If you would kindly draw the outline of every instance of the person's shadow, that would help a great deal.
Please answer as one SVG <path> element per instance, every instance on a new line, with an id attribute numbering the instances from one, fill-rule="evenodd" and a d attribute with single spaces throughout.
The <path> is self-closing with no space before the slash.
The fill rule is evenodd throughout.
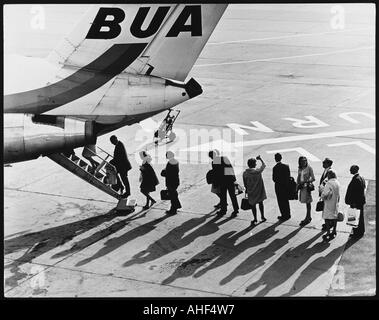
<path id="1" fill-rule="evenodd" d="M 336 248 L 330 251 L 326 256 L 322 256 L 316 259 L 311 263 L 301 272 L 299 276 L 294 283 L 291 289 L 286 293 L 281 296 L 291 296 L 302 291 L 316 280 L 320 276 L 325 273 L 332 267 L 340 256 L 346 246 L 344 245 L 341 246 Z M 331 287 L 334 283 L 332 278 Z M 339 285 L 339 283 L 336 284 Z"/>
<path id="2" fill-rule="evenodd" d="M 138 226 L 130 230 L 118 237 L 112 238 L 108 240 L 103 244 L 105 245 L 92 256 L 77 262 L 75 266 L 81 266 L 86 264 L 94 260 L 106 255 L 127 243 L 133 240 L 143 236 L 155 229 L 158 224 L 171 216 L 165 215 L 149 222 Z M 120 222 L 120 227 L 124 223 Z"/>
<path id="3" fill-rule="evenodd" d="M 157 259 L 163 256 L 186 246 L 198 238 L 204 236 L 217 232 L 220 225 L 226 222 L 226 219 L 218 223 L 216 222 L 222 217 L 216 216 L 206 222 L 207 219 L 213 215 L 212 212 L 205 215 L 187 220 L 187 221 L 171 230 L 162 237 L 151 244 L 145 249 L 134 255 L 130 260 L 125 262 L 122 266 L 127 267 L 136 264 L 140 264 Z M 185 236 L 184 235 L 189 231 L 199 226 L 200 224 L 201 226 Z"/>
<path id="4" fill-rule="evenodd" d="M 9 270 L 13 275 L 5 280 L 5 284 L 11 286 L 16 285 L 19 281 L 28 276 L 28 274 L 22 271 L 20 267 L 22 265 L 31 262 L 36 258 L 70 241 L 79 235 L 99 226 L 104 223 L 112 220 L 120 215 L 115 209 L 105 214 L 96 216 L 51 228 L 14 237 L 4 240 L 4 256 L 23 250 L 26 250 L 24 254 L 3 267 Z M 64 253 L 53 256 L 56 258 L 64 256 L 67 252 Z M 133 219 L 134 215 L 128 218 L 127 220 Z"/>
<path id="5" fill-rule="evenodd" d="M 255 270 L 264 265 L 266 260 L 267 260 L 274 256 L 278 250 L 288 244 L 291 238 L 295 237 L 298 233 L 303 227 L 301 227 L 296 229 L 292 232 L 282 238 L 275 239 L 269 243 L 266 247 L 261 248 L 255 252 L 251 255 L 239 265 L 228 275 L 220 281 L 220 285 L 224 285 L 239 276 L 245 275 L 250 273 Z"/>
<path id="6" fill-rule="evenodd" d="M 239 232 L 233 231 L 228 232 L 222 235 L 209 246 L 177 267 L 173 274 L 164 280 L 163 280 L 162 284 L 168 284 L 179 278 L 194 275 L 194 277 L 200 277 L 210 270 L 218 267 L 228 262 L 240 254 L 246 249 L 263 243 L 268 239 L 276 234 L 279 231 L 274 229 L 282 222 L 277 222 L 251 236 L 242 241 L 237 245 L 235 245 L 238 239 L 252 230 L 256 226 L 251 226 Z M 196 273 L 195 272 L 205 264 L 211 260 L 214 260 L 210 265 Z"/>
<path id="7" fill-rule="evenodd" d="M 308 248 L 315 240 L 319 239 L 323 232 L 319 232 L 311 238 L 298 246 L 294 248 L 290 248 L 275 260 L 275 262 L 263 272 L 260 279 L 247 287 L 245 292 L 251 292 L 262 286 L 265 286 L 254 296 L 264 296 L 273 289 L 284 283 L 312 257 L 316 254 L 322 252 L 331 245 L 327 242 L 319 242 Z"/>

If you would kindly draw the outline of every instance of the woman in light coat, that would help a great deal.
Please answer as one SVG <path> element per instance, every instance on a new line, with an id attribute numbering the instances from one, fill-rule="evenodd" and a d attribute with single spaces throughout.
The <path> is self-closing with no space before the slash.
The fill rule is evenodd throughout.
<path id="1" fill-rule="evenodd" d="M 251 206 L 254 219 L 251 224 L 257 224 L 257 214 L 256 205 L 258 202 L 262 222 L 266 221 L 266 218 L 264 216 L 264 210 L 263 201 L 267 198 L 263 180 L 262 177 L 262 173 L 266 166 L 264 162 L 259 155 L 257 158 L 253 158 L 249 159 L 247 163 L 249 168 L 245 170 L 243 174 L 243 178 L 244 184 L 248 198 L 249 203 Z M 257 159 L 261 161 L 261 166 L 258 168 L 256 168 Z"/>
<path id="2" fill-rule="evenodd" d="M 303 156 L 300 156 L 298 162 L 299 166 L 298 171 L 297 183 L 297 187 L 299 191 L 299 201 L 306 204 L 306 218 L 300 222 L 300 226 L 304 226 L 312 220 L 311 215 L 311 205 L 312 199 L 310 187 L 313 186 L 313 190 L 314 188 L 313 183 L 315 180 L 313 169 L 308 165 L 307 158 Z"/>
<path id="3" fill-rule="evenodd" d="M 325 228 L 327 232 L 323 237 L 324 241 L 328 241 L 332 239 L 336 236 L 336 230 L 338 213 L 340 196 L 340 184 L 337 179 L 335 171 L 331 169 L 327 174 L 327 181 L 325 185 L 321 187 L 321 198 L 324 202 L 324 207 L 323 211 L 322 216 L 325 221 Z M 332 232 L 329 231 L 333 228 Z"/>

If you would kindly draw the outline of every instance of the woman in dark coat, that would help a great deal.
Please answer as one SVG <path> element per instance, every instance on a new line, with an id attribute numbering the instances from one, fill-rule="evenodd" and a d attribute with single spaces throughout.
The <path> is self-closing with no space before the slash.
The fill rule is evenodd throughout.
<path id="1" fill-rule="evenodd" d="M 141 193 L 145 195 L 146 197 L 146 205 L 142 208 L 145 210 L 147 209 L 156 203 L 156 201 L 151 197 L 149 193 L 155 191 L 156 187 L 159 183 L 158 179 L 153 168 L 152 167 L 150 163 L 152 161 L 151 156 L 146 153 L 145 151 L 141 151 L 140 156 L 142 160 L 142 164 L 140 168 L 141 173 L 140 178 L 141 185 L 140 186 Z M 149 207 L 149 200 L 151 201 L 151 205 Z"/>
<path id="2" fill-rule="evenodd" d="M 162 172 L 161 175 L 165 177 L 165 181 L 171 202 L 171 207 L 169 211 L 166 211 L 167 214 L 176 214 L 178 209 L 182 207 L 180 202 L 178 198 L 178 194 L 177 189 L 180 183 L 179 176 L 179 163 L 174 157 L 174 153 L 170 151 L 166 152 L 166 157 L 168 160 L 166 167 Z"/>

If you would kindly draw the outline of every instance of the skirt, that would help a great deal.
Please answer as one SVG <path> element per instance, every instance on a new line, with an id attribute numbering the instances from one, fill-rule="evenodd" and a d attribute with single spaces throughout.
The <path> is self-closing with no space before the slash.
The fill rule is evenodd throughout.
<path id="1" fill-rule="evenodd" d="M 311 203 L 313 200 L 311 194 L 311 192 L 306 189 L 308 188 L 301 188 L 299 194 L 299 199 L 300 203 Z"/>

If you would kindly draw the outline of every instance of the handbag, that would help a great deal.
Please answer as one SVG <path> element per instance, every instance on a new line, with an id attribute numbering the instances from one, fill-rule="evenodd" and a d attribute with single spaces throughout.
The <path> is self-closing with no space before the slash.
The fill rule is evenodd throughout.
<path id="1" fill-rule="evenodd" d="M 310 192 L 315 190 L 314 184 L 310 182 L 307 184 L 307 191 Z"/>
<path id="2" fill-rule="evenodd" d="M 323 211 L 324 207 L 324 201 L 321 199 L 320 198 L 316 205 L 316 211 Z"/>
<path id="3" fill-rule="evenodd" d="M 164 189 L 160 191 L 161 200 L 170 200 L 170 198 L 169 191 L 166 189 Z"/>
<path id="4" fill-rule="evenodd" d="M 360 211 L 361 210 L 357 209 L 349 207 L 347 210 L 347 220 L 348 222 L 352 222 L 357 220 L 357 217 L 359 217 Z"/>
<path id="5" fill-rule="evenodd" d="M 347 220 L 346 224 L 351 226 L 356 227 L 358 224 L 359 223 L 360 211 L 359 209 L 355 209 L 355 208 L 348 207 L 347 212 Z"/>
<path id="6" fill-rule="evenodd" d="M 234 184 L 235 188 L 235 194 L 236 196 L 242 194 L 244 192 L 244 188 L 240 185 L 237 183 Z"/>
<path id="7" fill-rule="evenodd" d="M 247 210 L 251 209 L 251 206 L 248 200 L 247 194 L 245 192 L 245 196 L 246 197 L 242 198 L 241 202 L 241 206 L 240 206 L 242 210 Z"/>
<path id="8" fill-rule="evenodd" d="M 206 175 L 206 178 L 207 184 L 213 184 L 214 182 L 214 170 L 212 169 L 208 171 Z"/>
<path id="9" fill-rule="evenodd" d="M 338 222 L 340 222 L 344 221 L 345 216 L 344 213 L 340 212 L 338 212 L 337 219 Z"/>

